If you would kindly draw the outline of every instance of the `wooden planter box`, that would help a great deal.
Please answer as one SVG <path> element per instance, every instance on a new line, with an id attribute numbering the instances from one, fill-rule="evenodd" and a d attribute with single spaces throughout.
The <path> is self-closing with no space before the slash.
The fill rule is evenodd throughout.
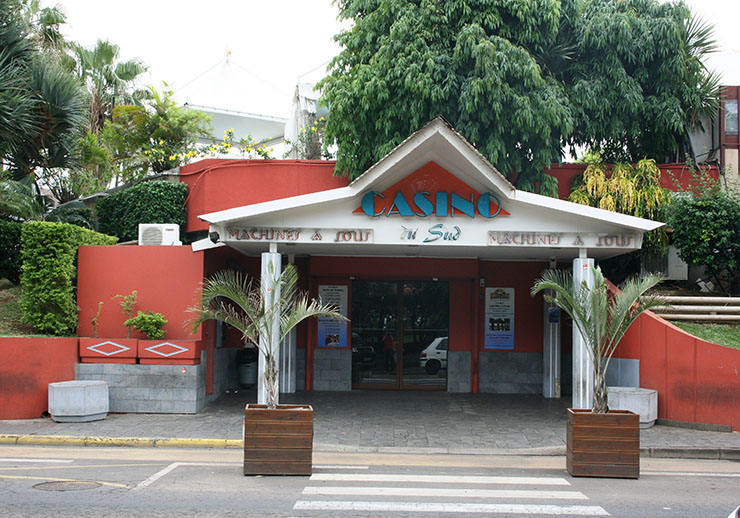
<path id="1" fill-rule="evenodd" d="M 109 338 L 79 338 L 79 354 L 83 363 L 112 363 L 135 364 L 137 356 L 137 339 Z"/>
<path id="2" fill-rule="evenodd" d="M 573 476 L 623 478 L 639 478 L 640 448 L 639 442 L 640 436 L 639 415 L 626 410 L 611 410 L 605 414 L 594 413 L 589 409 L 567 409 L 567 447 L 566 458 L 568 472 Z"/>
<path id="3" fill-rule="evenodd" d="M 139 339 L 137 348 L 139 361 L 140 364 L 178 364 L 193 365 L 200 364 L 202 347 L 201 342 L 193 340 L 169 340 L 165 339 L 153 340 Z"/>
<path id="4" fill-rule="evenodd" d="M 247 404 L 245 410 L 244 433 L 244 475 L 312 475 L 313 410 L 310 405 L 280 405 L 275 409 L 267 409 L 265 405 Z"/>

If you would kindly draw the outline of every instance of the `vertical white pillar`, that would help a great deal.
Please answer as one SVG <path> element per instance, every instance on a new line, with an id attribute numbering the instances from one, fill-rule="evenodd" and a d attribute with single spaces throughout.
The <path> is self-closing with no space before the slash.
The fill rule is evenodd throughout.
<path id="1" fill-rule="evenodd" d="M 281 256 L 277 251 L 276 244 L 270 243 L 270 252 L 261 253 L 261 288 L 263 300 L 267 306 L 265 309 L 269 311 L 272 301 L 276 300 L 280 297 L 280 293 L 276 291 L 275 281 L 281 272 Z M 257 396 L 257 400 L 258 404 L 266 404 L 266 397 L 264 383 L 264 375 L 266 363 L 264 355 L 260 352 L 258 365 Z M 277 318 L 272 322 L 273 336 L 279 336 L 279 330 L 280 322 Z M 266 341 L 266 337 L 260 336 L 260 349 L 267 350 L 271 347 Z M 278 346 L 274 352 L 276 365 L 280 366 L 280 352 Z"/>
<path id="2" fill-rule="evenodd" d="M 279 384 L 281 393 L 295 393 L 296 389 L 296 350 L 297 332 L 295 328 L 287 335 L 281 346 L 280 364 L 280 380 Z M 293 253 L 288 255 L 289 264 L 295 265 L 295 257 Z"/>
<path id="3" fill-rule="evenodd" d="M 543 365 L 543 396 L 546 398 L 561 398 L 561 352 L 560 327 L 561 317 L 559 308 L 553 303 L 544 301 L 544 310 Z M 555 261 L 552 259 L 551 268 L 556 268 Z"/>
<path id="4" fill-rule="evenodd" d="M 572 408 L 593 408 L 593 387 L 594 381 L 593 364 L 588 352 L 586 342 L 574 324 L 572 338 L 573 348 L 572 385 L 573 383 Z M 574 288 L 578 289 L 584 281 L 589 287 L 593 287 L 593 279 L 594 259 L 586 257 L 586 249 L 580 249 L 579 257 L 573 260 L 573 276 Z"/>

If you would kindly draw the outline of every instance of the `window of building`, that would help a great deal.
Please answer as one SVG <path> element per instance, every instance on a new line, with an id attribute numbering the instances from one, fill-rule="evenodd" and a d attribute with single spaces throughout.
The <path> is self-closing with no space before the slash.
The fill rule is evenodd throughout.
<path id="1" fill-rule="evenodd" d="M 725 134 L 728 135 L 738 135 L 738 100 L 726 100 L 724 103 L 724 112 Z"/>

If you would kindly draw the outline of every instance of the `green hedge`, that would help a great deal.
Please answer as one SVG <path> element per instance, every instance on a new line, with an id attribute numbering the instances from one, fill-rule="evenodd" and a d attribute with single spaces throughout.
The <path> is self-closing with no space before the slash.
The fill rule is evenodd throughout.
<path id="1" fill-rule="evenodd" d="M 71 224 L 46 222 L 27 222 L 22 225 L 21 240 L 21 252 L 23 263 L 23 270 L 21 278 L 21 297 L 20 302 L 24 321 L 41 332 L 57 335 L 71 335 L 76 331 L 78 310 L 75 295 L 78 247 L 82 245 L 111 245 L 116 243 L 117 238 L 97 233 Z"/>
<path id="2" fill-rule="evenodd" d="M 0 278 L 5 278 L 14 284 L 18 284 L 20 280 L 21 268 L 22 263 L 21 256 L 21 222 L 0 219 L 0 241 L 3 249 L 0 253 Z"/>
<path id="3" fill-rule="evenodd" d="M 165 181 L 150 181 L 140 183 L 133 187 L 108 195 L 97 202 L 98 228 L 100 232 L 118 237 L 122 241 L 130 241 L 138 239 L 138 223 L 171 223 L 180 225 L 181 236 L 185 231 L 186 219 L 186 210 L 184 204 L 187 197 L 187 186 L 183 183 L 173 183 Z"/>

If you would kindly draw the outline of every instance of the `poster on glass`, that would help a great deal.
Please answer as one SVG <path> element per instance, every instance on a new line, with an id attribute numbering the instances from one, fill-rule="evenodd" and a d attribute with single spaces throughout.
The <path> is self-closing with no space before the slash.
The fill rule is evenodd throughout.
<path id="1" fill-rule="evenodd" d="M 485 338 L 484 345 L 485 349 L 493 349 L 514 350 L 514 288 L 491 287 L 485 289 Z"/>
<path id="2" fill-rule="evenodd" d="M 321 316 L 323 317 L 318 317 L 318 347 L 346 348 L 348 346 L 347 335 L 347 322 Z M 347 317 L 348 286 L 343 285 L 319 285 L 319 297 L 322 303 L 335 305 L 343 316 Z"/>

